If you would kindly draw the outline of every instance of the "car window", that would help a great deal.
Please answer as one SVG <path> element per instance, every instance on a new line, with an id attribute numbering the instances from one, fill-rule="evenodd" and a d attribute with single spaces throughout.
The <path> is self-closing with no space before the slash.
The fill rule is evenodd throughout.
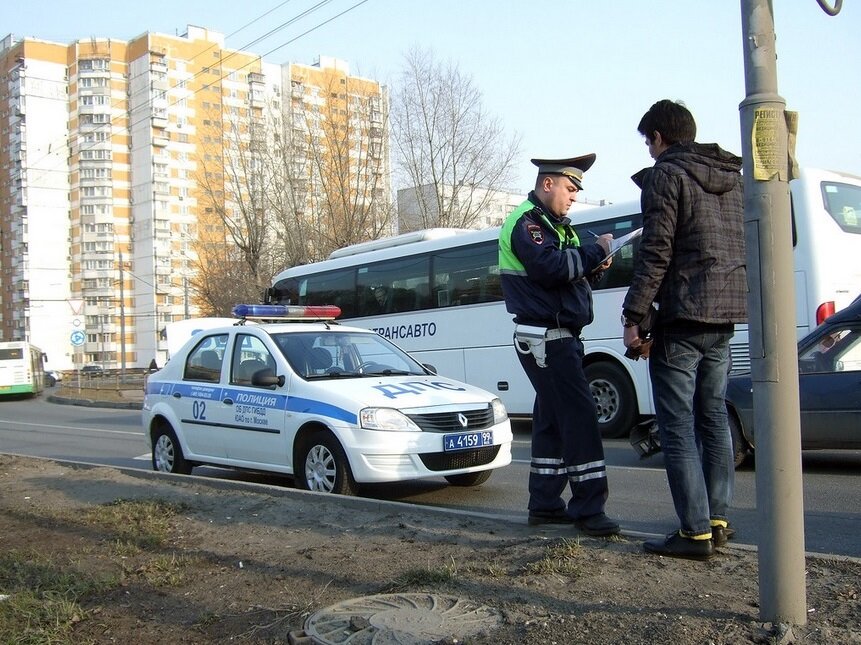
<path id="1" fill-rule="evenodd" d="M 228 338 L 227 334 L 204 336 L 199 342 L 189 353 L 186 359 L 183 378 L 189 380 L 217 383 L 220 379 L 221 370 L 224 357 L 224 352 Z"/>
<path id="2" fill-rule="evenodd" d="M 829 373 L 849 371 L 861 371 L 861 328 L 850 328 L 837 328 L 823 336 L 816 344 L 810 347 L 799 355 L 799 372 L 804 373 Z"/>
<path id="3" fill-rule="evenodd" d="M 359 377 L 375 374 L 379 375 L 404 374 L 421 375 L 425 372 L 414 360 L 376 334 L 345 332 L 274 334 L 273 338 L 293 370 L 302 378 L 309 379 Z"/>
<path id="4" fill-rule="evenodd" d="M 253 375 L 258 372 L 267 370 L 271 375 L 275 375 L 275 360 L 263 343 L 258 337 L 247 334 L 237 334 L 234 346 L 231 364 L 231 384 L 251 387 Z"/>

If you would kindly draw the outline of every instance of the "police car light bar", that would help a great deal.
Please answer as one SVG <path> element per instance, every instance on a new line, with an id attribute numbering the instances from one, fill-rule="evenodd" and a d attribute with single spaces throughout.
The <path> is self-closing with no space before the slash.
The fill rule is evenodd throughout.
<path id="1" fill-rule="evenodd" d="M 300 319 L 309 320 L 333 320 L 342 314 L 340 307 L 333 305 L 311 306 L 248 304 L 237 304 L 232 311 L 234 317 L 246 319 L 251 318 L 289 320 L 296 320 Z"/>

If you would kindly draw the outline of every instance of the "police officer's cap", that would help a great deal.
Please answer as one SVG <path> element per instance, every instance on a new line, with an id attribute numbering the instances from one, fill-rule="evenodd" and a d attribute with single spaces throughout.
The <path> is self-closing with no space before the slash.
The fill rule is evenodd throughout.
<path id="1" fill-rule="evenodd" d="M 565 159 L 531 159 L 531 162 L 538 167 L 538 174 L 552 174 L 565 176 L 571 180 L 578 190 L 582 190 L 582 179 L 583 175 L 593 164 L 596 158 L 596 154 L 592 153 L 582 156 Z"/>

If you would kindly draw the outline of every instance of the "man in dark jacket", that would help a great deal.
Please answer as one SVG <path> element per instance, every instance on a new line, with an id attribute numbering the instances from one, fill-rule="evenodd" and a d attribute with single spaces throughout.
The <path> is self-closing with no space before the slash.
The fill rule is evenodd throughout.
<path id="1" fill-rule="evenodd" d="M 558 160 L 532 159 L 539 169 L 534 191 L 507 218 L 500 232 L 499 257 L 502 289 L 508 311 L 515 315 L 515 342 L 520 362 L 536 392 L 532 428 L 532 457 L 529 479 L 529 524 L 574 524 L 585 534 L 603 536 L 618 533 L 619 525 L 603 513 L 608 494 L 605 464 L 595 404 L 583 370 L 583 347 L 579 333 L 593 318 L 590 278 L 601 268 L 608 253 L 612 236 L 606 235 L 582 247 L 566 215 L 582 186 L 582 174 L 594 163 L 595 154 L 575 158 Z M 561 496 L 568 484 L 573 495 L 567 506 Z"/>
<path id="2" fill-rule="evenodd" d="M 636 350 L 641 341 L 638 327 L 653 302 L 659 309 L 649 361 L 656 414 L 669 485 L 681 528 L 664 539 L 644 543 L 645 550 L 660 555 L 707 560 L 734 532 L 728 525 L 727 514 L 732 498 L 734 474 L 731 439 L 724 399 L 729 363 L 729 343 L 735 324 L 746 321 L 746 286 L 741 159 L 712 144 L 695 144 L 696 125 L 692 114 L 681 104 L 666 100 L 655 103 L 637 125 L 656 163 L 633 177 L 642 190 L 641 203 L 645 223 L 632 282 L 623 304 L 624 345 Z"/>

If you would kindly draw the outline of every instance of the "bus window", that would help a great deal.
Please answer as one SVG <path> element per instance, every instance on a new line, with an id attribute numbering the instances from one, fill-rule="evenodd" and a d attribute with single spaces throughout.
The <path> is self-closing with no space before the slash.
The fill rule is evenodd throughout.
<path id="1" fill-rule="evenodd" d="M 357 270 L 356 280 L 358 297 L 358 316 L 378 315 L 382 313 L 407 312 L 428 307 L 428 295 L 429 257 L 425 255 L 402 258 L 361 266 Z"/>
<path id="2" fill-rule="evenodd" d="M 351 268 L 316 274 L 311 274 L 299 280 L 298 299 L 297 305 L 316 305 L 331 304 L 339 306 L 344 318 L 357 316 L 355 280 L 355 270 Z"/>
<path id="3" fill-rule="evenodd" d="M 601 278 L 593 287 L 593 291 L 630 286 L 633 275 L 634 263 L 639 247 L 639 237 L 630 244 L 623 247 L 615 254 L 611 266 L 602 274 Z M 611 233 L 617 238 L 627 234 L 642 225 L 642 218 L 639 214 L 634 217 L 618 218 L 607 220 L 601 220 L 582 225 L 575 224 L 575 229 L 582 243 L 591 242 L 594 238 L 593 233 L 600 235 Z"/>
<path id="4" fill-rule="evenodd" d="M 861 234 L 861 186 L 840 183 L 822 182 L 822 191 L 825 209 L 843 231 L 848 233 Z"/>
<path id="5" fill-rule="evenodd" d="M 486 302 L 501 301 L 502 297 L 498 266 L 498 243 L 494 240 L 480 244 L 457 248 L 435 254 L 433 268 L 433 302 L 435 306 L 443 307 Z"/>

